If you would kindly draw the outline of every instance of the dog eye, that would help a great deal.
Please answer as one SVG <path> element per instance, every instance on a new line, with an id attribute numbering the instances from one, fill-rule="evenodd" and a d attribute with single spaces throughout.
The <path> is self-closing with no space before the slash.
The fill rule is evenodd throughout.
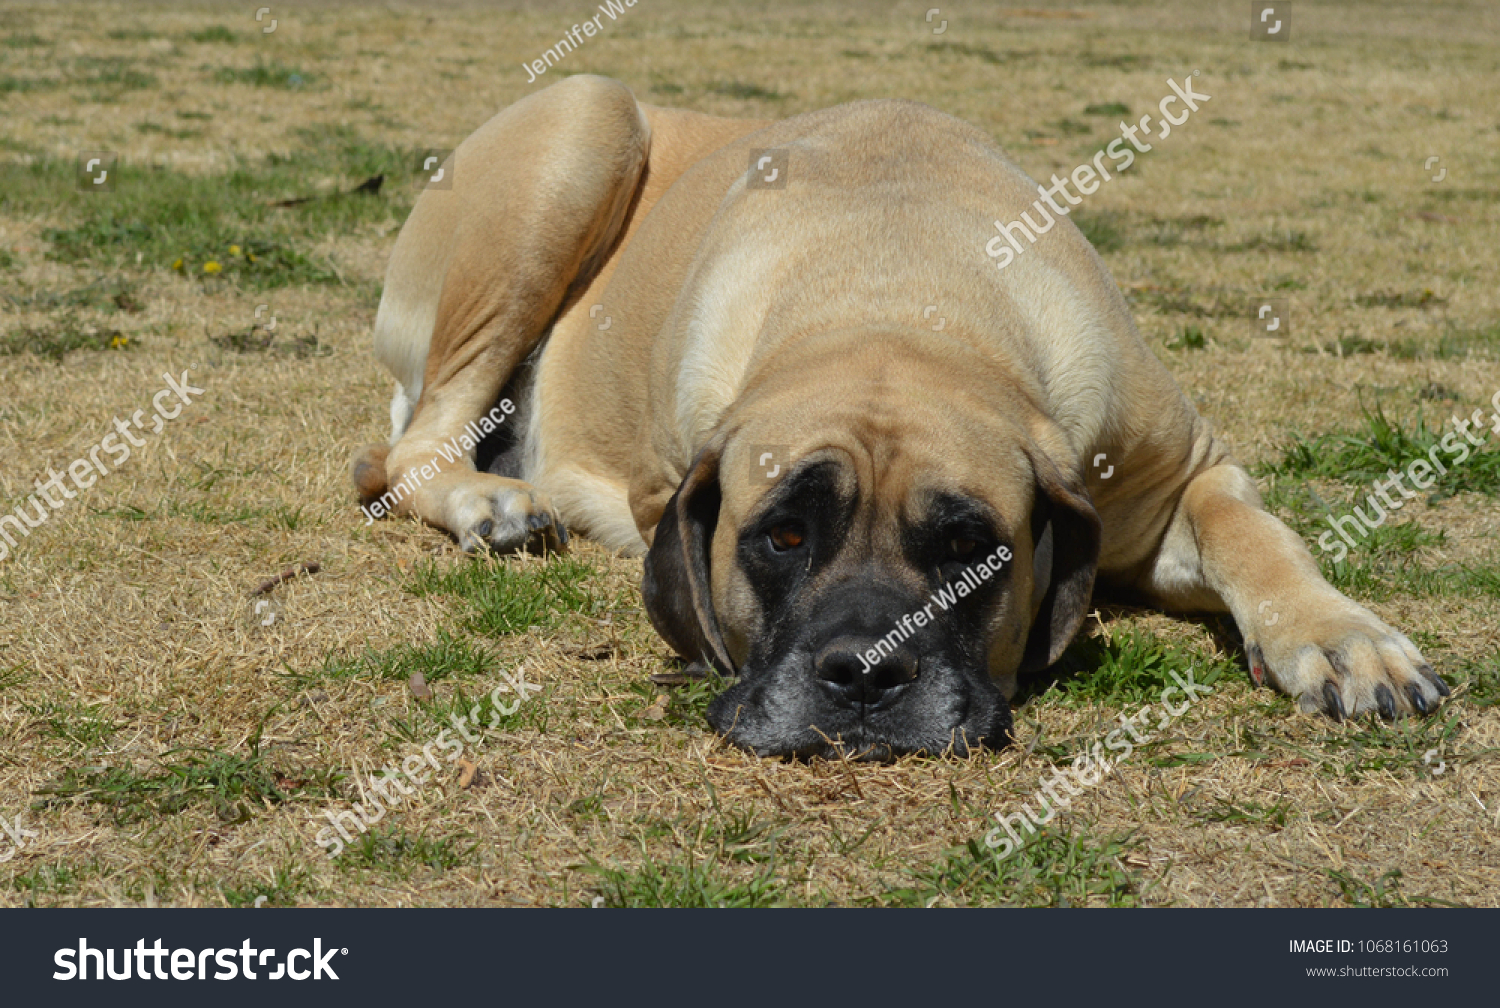
<path id="1" fill-rule="evenodd" d="M 774 549 L 778 552 L 784 552 L 801 546 L 804 540 L 804 531 L 799 525 L 781 525 L 771 529 L 768 536 Z"/>
<path id="2" fill-rule="evenodd" d="M 954 538 L 949 540 L 947 546 L 949 559 L 964 560 L 973 554 L 978 545 L 975 540 L 964 538 Z"/>

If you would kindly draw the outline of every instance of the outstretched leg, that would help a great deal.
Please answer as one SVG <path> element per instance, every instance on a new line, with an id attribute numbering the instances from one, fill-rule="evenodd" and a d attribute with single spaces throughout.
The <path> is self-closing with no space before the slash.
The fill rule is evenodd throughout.
<path id="1" fill-rule="evenodd" d="M 570 294 L 596 272 L 621 232 L 647 160 L 650 128 L 627 87 L 607 78 L 580 75 L 561 81 L 506 108 L 463 142 L 449 161 L 452 189 L 424 189 L 395 245 L 375 329 L 377 354 L 399 380 L 392 408 L 393 445 L 362 450 L 353 461 L 353 476 L 364 501 L 383 500 L 398 514 L 410 513 L 453 534 L 467 551 L 484 543 L 501 553 L 539 544 L 558 550 L 567 540 L 563 522 L 545 495 L 525 482 L 476 471 L 466 426 L 490 412 L 515 369 L 533 351 Z"/>
<path id="2" fill-rule="evenodd" d="M 1302 712 L 1323 711 L 1336 719 L 1376 712 L 1388 719 L 1407 713 L 1429 713 L 1450 690 L 1409 639 L 1327 584 L 1305 544 L 1279 520 L 1262 510 L 1258 492 L 1244 470 L 1225 462 L 1200 473 L 1189 482 L 1144 588 L 1169 605 L 1196 607 L 1214 595 L 1233 616 L 1243 636 L 1253 676 L 1258 683 L 1268 676 L 1273 685 L 1295 698 Z"/>

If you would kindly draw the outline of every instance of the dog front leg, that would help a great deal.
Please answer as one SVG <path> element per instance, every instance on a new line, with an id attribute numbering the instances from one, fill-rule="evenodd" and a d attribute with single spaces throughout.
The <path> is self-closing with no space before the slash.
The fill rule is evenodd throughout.
<path id="1" fill-rule="evenodd" d="M 1322 711 L 1339 720 L 1373 711 L 1390 720 L 1402 714 L 1432 712 L 1450 690 L 1409 639 L 1327 584 L 1305 544 L 1287 526 L 1263 510 L 1254 484 L 1240 467 L 1226 463 L 1209 468 L 1192 479 L 1183 494 L 1156 561 L 1148 588 L 1165 602 L 1200 608 L 1206 592 L 1217 598 L 1233 616 L 1243 636 L 1253 676 L 1260 682 L 1267 676 L 1273 685 L 1296 699 L 1302 712 Z"/>

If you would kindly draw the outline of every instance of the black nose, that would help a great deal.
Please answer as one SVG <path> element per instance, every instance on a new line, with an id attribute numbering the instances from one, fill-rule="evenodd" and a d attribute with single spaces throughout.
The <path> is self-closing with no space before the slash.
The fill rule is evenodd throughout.
<path id="1" fill-rule="evenodd" d="M 829 641 L 814 657 L 814 670 L 818 677 L 831 685 L 836 698 L 846 703 L 867 705 L 876 703 L 892 689 L 915 680 L 918 674 L 918 657 L 904 647 L 877 649 L 878 639 L 846 636 Z"/>

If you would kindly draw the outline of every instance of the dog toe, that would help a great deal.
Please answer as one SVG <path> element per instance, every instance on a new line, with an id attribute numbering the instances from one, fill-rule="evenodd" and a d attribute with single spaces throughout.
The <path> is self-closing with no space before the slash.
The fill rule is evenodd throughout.
<path id="1" fill-rule="evenodd" d="M 1320 712 L 1338 721 L 1374 713 L 1386 720 L 1431 713 L 1451 691 L 1411 642 L 1363 609 L 1350 603 L 1343 611 L 1327 614 L 1313 623 L 1278 627 L 1284 633 L 1276 640 L 1263 639 L 1254 645 L 1276 685 L 1296 698 L 1302 713 Z"/>

